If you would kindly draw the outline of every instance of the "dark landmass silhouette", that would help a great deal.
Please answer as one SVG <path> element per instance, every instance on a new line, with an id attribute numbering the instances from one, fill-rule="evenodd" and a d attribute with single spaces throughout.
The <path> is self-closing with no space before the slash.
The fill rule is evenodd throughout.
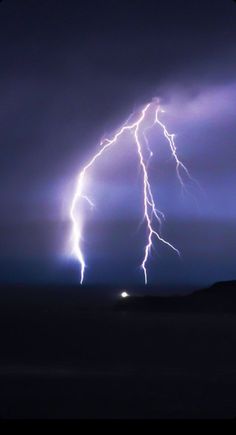
<path id="1" fill-rule="evenodd" d="M 219 283 L 186 296 L 161 297 L 156 295 L 135 296 L 135 289 L 126 290 L 133 296 L 121 300 L 120 289 L 110 289 L 101 296 L 103 288 L 81 288 L 77 286 L 24 286 L 0 286 L 0 343 L 1 347 L 0 370 L 0 419 L 9 418 L 153 418 L 234 418 L 236 414 L 236 314 L 236 281 Z M 137 295 L 144 294 L 149 290 L 136 288 Z"/>
<path id="2" fill-rule="evenodd" d="M 236 280 L 234 281 L 218 282 L 212 285 L 211 287 L 202 289 L 188 295 L 184 295 L 164 297 L 150 295 L 138 296 L 131 296 L 125 299 L 120 299 L 113 309 L 124 311 L 172 312 L 236 312 Z"/>

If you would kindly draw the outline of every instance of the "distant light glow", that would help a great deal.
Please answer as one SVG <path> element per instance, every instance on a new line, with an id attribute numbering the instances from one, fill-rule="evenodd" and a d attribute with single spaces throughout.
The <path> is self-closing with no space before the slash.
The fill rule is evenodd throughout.
<path id="1" fill-rule="evenodd" d="M 71 207 L 70 214 L 72 225 L 72 232 L 73 254 L 80 264 L 80 283 L 83 285 L 86 265 L 85 259 L 81 244 L 83 233 L 83 226 L 84 218 L 81 211 L 77 211 L 78 206 L 84 201 L 88 203 L 92 209 L 95 207 L 94 202 L 88 197 L 84 191 L 86 174 L 95 164 L 97 160 L 103 156 L 107 149 L 117 145 L 119 140 L 125 132 L 129 132 L 132 140 L 135 144 L 142 176 L 143 194 L 143 217 L 146 224 L 147 241 L 144 250 L 144 255 L 140 267 L 143 272 L 146 286 L 148 282 L 147 263 L 150 256 L 153 245 L 154 239 L 156 239 L 180 256 L 180 252 L 173 244 L 161 237 L 160 232 L 162 223 L 165 219 L 164 215 L 157 207 L 154 198 L 148 172 L 150 161 L 153 156 L 153 152 L 150 147 L 147 136 L 147 131 L 155 127 L 159 127 L 163 134 L 169 147 L 172 157 L 175 161 L 177 178 L 182 189 L 185 190 L 184 177 L 194 181 L 191 177 L 189 171 L 179 158 L 177 152 L 177 148 L 175 142 L 175 135 L 169 133 L 166 126 L 160 118 L 165 112 L 160 105 L 159 99 L 155 98 L 145 106 L 144 106 L 137 116 L 132 114 L 112 138 L 106 138 L 101 141 L 99 150 L 84 167 L 79 174 L 76 190 Z M 152 122 L 147 126 L 151 117 Z M 147 152 L 149 157 L 145 157 Z M 126 291 L 122 293 L 126 296 Z"/>
<path id="2" fill-rule="evenodd" d="M 128 298 L 129 296 L 129 294 L 125 291 L 121 293 L 121 297 L 124 298 Z"/>

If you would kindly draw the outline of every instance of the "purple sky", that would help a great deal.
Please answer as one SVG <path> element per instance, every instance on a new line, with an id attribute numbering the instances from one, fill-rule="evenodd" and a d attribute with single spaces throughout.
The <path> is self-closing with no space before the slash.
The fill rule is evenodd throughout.
<path id="1" fill-rule="evenodd" d="M 155 156 L 150 171 L 154 193 L 167 217 L 162 233 L 181 250 L 183 257 L 181 261 L 170 252 L 157 244 L 149 265 L 150 284 L 203 285 L 219 280 L 236 278 L 235 265 L 236 233 L 236 39 L 236 3 L 229 0 L 187 2 L 139 0 L 135 2 L 110 1 L 33 1 L 5 0 L 0 5 L 0 46 L 1 52 L 0 95 L 1 154 L 0 169 L 2 182 L 0 189 L 1 206 L 0 225 L 0 281 L 76 282 L 79 277 L 79 267 L 68 257 L 69 239 L 71 229 L 68 214 L 77 175 L 82 167 L 96 150 L 102 137 L 115 131 L 132 111 L 136 110 L 155 96 L 160 96 L 166 112 L 163 116 L 170 131 L 176 133 L 176 142 L 181 158 L 201 185 L 204 193 L 196 192 L 198 207 L 191 198 L 182 199 L 175 175 L 173 162 L 166 152 L 163 139 L 158 131 L 150 133 L 150 140 Z M 97 210 L 88 220 L 85 233 L 84 248 L 88 265 L 86 283 L 104 283 L 117 285 L 142 284 L 144 279 L 138 267 L 142 257 L 145 238 L 144 228 L 139 228 L 141 218 L 140 179 L 132 143 L 124 140 L 114 152 L 109 153 L 91 174 L 90 188 L 97 200 Z"/>

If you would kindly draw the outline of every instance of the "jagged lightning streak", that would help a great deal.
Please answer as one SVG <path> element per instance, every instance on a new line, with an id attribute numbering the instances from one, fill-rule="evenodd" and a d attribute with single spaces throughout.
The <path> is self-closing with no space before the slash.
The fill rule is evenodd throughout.
<path id="1" fill-rule="evenodd" d="M 160 121 L 159 116 L 160 113 L 164 113 L 166 112 L 160 108 L 162 107 L 158 106 L 156 110 L 155 119 L 154 125 L 155 124 L 157 124 L 162 128 L 164 135 L 168 142 L 173 156 L 175 160 L 176 164 L 176 170 L 178 178 L 179 181 L 183 190 L 185 190 L 185 185 L 182 177 L 180 171 L 180 169 L 182 169 L 189 179 L 195 182 L 195 181 L 191 176 L 188 170 L 184 164 L 179 160 L 177 153 L 177 146 L 176 148 L 174 137 L 175 139 L 175 134 L 170 134 L 167 129 L 165 125 Z"/>
<path id="2" fill-rule="evenodd" d="M 155 228 L 154 219 L 161 225 L 164 215 L 161 211 L 157 209 L 151 187 L 148 174 L 148 167 L 153 153 L 150 148 L 146 134 L 146 131 L 156 125 L 158 125 L 162 128 L 164 135 L 168 142 L 172 155 L 175 159 L 177 176 L 182 188 L 184 188 L 184 181 L 180 172 L 181 168 L 191 180 L 190 173 L 183 163 L 179 160 L 173 134 L 169 133 L 166 127 L 159 118 L 159 114 L 163 112 L 157 100 L 153 102 L 149 103 L 144 107 L 136 121 L 129 123 L 131 116 L 111 139 L 104 139 L 100 144 L 101 148 L 92 158 L 86 166 L 84 167 L 79 175 L 76 191 L 72 203 L 70 213 L 73 229 L 72 235 L 73 247 L 73 253 L 79 262 L 81 267 L 81 276 L 80 283 L 83 284 L 86 265 L 81 246 L 82 236 L 82 221 L 81 216 L 78 217 L 76 211 L 77 205 L 80 200 L 84 200 L 89 204 L 91 208 L 94 208 L 94 204 L 88 196 L 84 194 L 84 184 L 86 173 L 106 151 L 109 148 L 116 144 L 119 138 L 127 131 L 133 135 L 137 149 L 140 167 L 142 171 L 143 179 L 143 199 L 144 215 L 143 219 L 146 224 L 147 232 L 147 242 L 144 251 L 144 257 L 141 266 L 144 274 L 145 284 L 148 284 L 147 264 L 153 243 L 153 239 L 156 238 L 174 251 L 180 256 L 179 250 L 173 246 L 170 242 L 166 241 Z M 142 130 L 141 127 L 146 118 L 147 113 L 153 108 L 155 118 L 152 126 Z M 149 158 L 146 162 L 141 137 L 144 138 L 146 147 L 149 153 Z"/>
<path id="3" fill-rule="evenodd" d="M 162 242 L 167 245 L 175 251 L 180 255 L 179 251 L 172 245 L 161 237 L 158 232 L 154 230 L 152 224 L 153 216 L 158 217 L 156 208 L 152 193 L 151 188 L 149 181 L 148 174 L 143 155 L 141 143 L 139 137 L 139 133 L 140 125 L 143 120 L 145 116 L 146 112 L 151 105 L 147 105 L 143 111 L 140 120 L 137 124 L 135 128 L 135 139 L 137 146 L 138 153 L 140 161 L 140 165 L 143 171 L 143 186 L 144 208 L 144 216 L 147 224 L 148 234 L 148 242 L 145 248 L 145 255 L 141 266 L 144 272 L 145 284 L 147 284 L 147 272 L 146 265 L 150 251 L 152 246 L 152 241 L 154 235 Z M 151 214 L 150 216 L 149 207 L 151 207 Z"/>

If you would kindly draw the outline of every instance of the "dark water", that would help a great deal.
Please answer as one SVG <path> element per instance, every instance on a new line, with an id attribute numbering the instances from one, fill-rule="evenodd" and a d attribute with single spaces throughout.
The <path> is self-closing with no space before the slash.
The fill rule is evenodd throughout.
<path id="1" fill-rule="evenodd" d="M 25 292 L 21 289 L 20 293 L 11 291 L 1 299 L 0 338 L 1 359 L 0 364 L 0 418 L 182 418 L 236 418 L 236 315 L 227 313 L 195 313 L 115 312 L 112 308 L 111 301 L 105 306 L 86 302 L 68 292 Z"/>

